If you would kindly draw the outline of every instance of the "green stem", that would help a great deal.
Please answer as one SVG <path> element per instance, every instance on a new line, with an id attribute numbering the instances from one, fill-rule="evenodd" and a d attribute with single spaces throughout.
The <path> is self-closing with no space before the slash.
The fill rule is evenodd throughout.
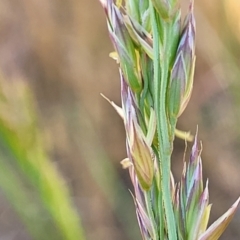
<path id="1" fill-rule="evenodd" d="M 168 73 L 168 69 L 169 61 L 167 53 L 168 48 L 166 39 L 168 39 L 169 29 L 172 25 L 164 25 L 162 29 L 164 31 L 162 35 L 165 39 L 163 39 L 164 45 L 161 54 L 161 62 L 160 59 L 159 42 L 158 38 L 159 34 L 158 19 L 152 4 L 151 5 L 151 11 L 153 31 L 153 38 L 154 60 L 154 85 L 155 93 L 154 95 L 155 109 L 157 117 L 157 130 L 159 141 L 159 146 L 158 146 L 161 176 L 161 184 L 164 210 L 165 210 L 167 232 L 169 240 L 177 240 L 176 230 L 176 226 L 173 209 L 172 202 L 170 186 L 170 173 L 171 165 L 170 161 L 171 159 L 172 145 L 169 134 L 169 126 L 165 106 L 165 102 L 167 86 Z"/>
<path id="2" fill-rule="evenodd" d="M 162 193 L 163 192 L 159 191 L 158 198 L 158 203 L 157 201 L 158 207 L 158 212 L 160 213 L 159 216 L 159 233 L 160 239 L 164 239 L 164 213 L 163 204 Z"/>
<path id="3" fill-rule="evenodd" d="M 147 210 L 150 221 L 153 231 L 153 239 L 155 240 L 159 239 L 157 227 L 156 222 L 155 220 L 152 206 L 151 191 L 147 191 L 149 192 L 144 192 L 145 199 L 146 205 Z"/>

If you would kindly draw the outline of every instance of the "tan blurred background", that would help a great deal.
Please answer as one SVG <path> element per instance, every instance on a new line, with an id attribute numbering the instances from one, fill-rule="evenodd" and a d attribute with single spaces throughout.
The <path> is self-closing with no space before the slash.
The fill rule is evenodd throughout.
<path id="1" fill-rule="evenodd" d="M 2 74 L 7 81 L 26 80 L 33 91 L 39 116 L 39 124 L 42 129 L 46 147 L 52 159 L 64 177 L 70 189 L 74 201 L 81 216 L 87 240 L 135 240 L 140 239 L 133 203 L 128 190 L 131 186 L 127 171 L 122 170 L 119 163 L 125 156 L 125 135 L 121 120 L 110 106 L 100 96 L 101 92 L 117 103 L 120 102 L 118 70 L 116 64 L 107 56 L 112 49 L 106 28 L 105 16 L 98 0 L 72 0 L 66 1 L 48 0 L 9 0 L 0 2 L 0 66 Z M 198 124 L 200 138 L 203 142 L 203 156 L 204 176 L 210 180 L 210 200 L 213 204 L 211 222 L 227 210 L 240 194 L 240 30 L 240 0 L 203 0 L 196 2 L 195 10 L 197 23 L 197 59 L 195 83 L 192 99 L 187 109 L 179 121 L 179 128 L 194 133 Z M 0 190 L 0 240 L 30 240 L 28 233 Z M 181 171 L 184 146 L 183 141 L 176 140 L 173 164 L 174 174 L 178 179 Z M 239 209 L 232 223 L 221 239 L 240 240 L 240 211 Z M 186 0 L 183 4 L 183 12 L 186 12 Z"/>

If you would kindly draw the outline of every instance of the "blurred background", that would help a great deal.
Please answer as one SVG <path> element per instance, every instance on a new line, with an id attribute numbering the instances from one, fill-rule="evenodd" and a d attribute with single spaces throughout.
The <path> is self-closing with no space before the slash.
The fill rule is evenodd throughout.
<path id="1" fill-rule="evenodd" d="M 52 184 L 59 179 L 67 190 L 66 196 L 76 215 L 80 215 L 86 239 L 140 240 L 140 236 L 135 215 L 134 205 L 128 189 L 132 188 L 127 171 L 121 168 L 120 161 L 126 156 L 125 145 L 125 135 L 122 121 L 112 108 L 100 95 L 101 92 L 116 103 L 120 105 L 120 87 L 117 64 L 108 56 L 113 49 L 108 36 L 104 12 L 97 0 L 42 1 L 32 0 L 9 0 L 0 2 L 0 102 L 0 148 L 1 152 L 0 171 L 0 240 L 34 240 L 28 220 L 32 218 L 28 208 L 36 203 L 45 192 L 39 182 L 28 182 L 25 177 L 33 179 L 31 169 L 26 169 L 24 159 L 29 159 L 29 166 L 38 171 L 41 164 L 35 166 L 36 151 L 31 146 L 35 141 L 35 136 L 41 139 L 41 151 L 45 152 L 44 161 L 48 162 L 46 176 L 46 184 Z M 203 151 L 202 155 L 205 179 L 210 180 L 210 202 L 213 203 L 211 218 L 211 222 L 227 210 L 240 195 L 240 12 L 240 0 L 203 0 L 196 1 L 195 8 L 197 27 L 197 57 L 195 83 L 192 98 L 186 110 L 179 120 L 178 128 L 195 133 L 197 124 L 199 129 L 199 137 L 203 143 Z M 184 141 L 176 139 L 172 165 L 174 174 L 178 181 L 182 168 Z M 240 240 L 240 208 L 234 219 L 221 239 Z M 19 196 L 28 192 L 28 200 L 22 203 Z M 49 217 L 42 217 L 43 226 L 48 227 Z M 51 237 L 50 233 L 40 239 L 68 239 Z M 186 12 L 188 1 L 183 1 L 183 13 Z M 39 210 L 41 214 L 35 213 L 35 217 L 46 216 L 43 210 Z M 5 134 L 10 129 L 15 142 Z M 16 183 L 21 183 L 24 187 L 17 187 Z M 53 185 L 53 189 L 58 190 L 57 185 Z M 18 146 L 27 151 L 18 150 Z M 65 197 L 58 197 L 59 202 Z M 25 219 L 26 211 L 29 218 Z M 32 152 L 29 156 L 29 147 Z M 23 161 L 17 162 L 22 157 Z"/>

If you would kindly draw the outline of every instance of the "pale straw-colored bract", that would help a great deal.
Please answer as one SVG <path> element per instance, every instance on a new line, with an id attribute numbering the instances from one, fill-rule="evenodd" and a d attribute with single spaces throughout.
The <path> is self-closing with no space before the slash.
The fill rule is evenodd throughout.
<path id="1" fill-rule="evenodd" d="M 176 185 L 171 172 L 171 158 L 175 133 L 181 136 L 188 136 L 176 129 L 177 120 L 186 107 L 192 93 L 195 62 L 195 20 L 193 11 L 194 1 L 190 1 L 188 14 L 181 25 L 181 19 L 180 0 L 128 0 L 124 1 L 100 0 L 106 15 L 108 29 L 115 51 L 109 55 L 116 60 L 120 69 L 122 107 L 120 107 L 108 100 L 123 119 L 126 132 L 126 144 L 127 156 L 122 162 L 123 168 L 128 168 L 134 189 L 133 196 L 136 208 L 136 213 L 143 240 L 217 240 L 226 228 L 236 211 L 240 199 L 220 218 L 207 228 L 211 207 L 209 202 L 208 181 L 204 187 L 202 175 L 201 146 L 198 142 L 196 134 L 189 161 L 184 163 L 181 181 Z"/>

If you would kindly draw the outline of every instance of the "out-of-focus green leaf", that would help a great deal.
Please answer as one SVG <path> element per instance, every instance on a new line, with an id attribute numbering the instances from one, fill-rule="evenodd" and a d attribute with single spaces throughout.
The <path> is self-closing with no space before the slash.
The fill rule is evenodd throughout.
<path id="1" fill-rule="evenodd" d="M 0 105 L 0 185 L 6 196 L 25 223 L 27 228 L 34 239 L 58 239 L 69 240 L 84 239 L 82 230 L 79 218 L 70 200 L 69 192 L 63 180 L 45 152 L 40 132 L 36 124 L 36 113 L 34 109 L 33 99 L 26 83 L 20 79 L 14 82 L 7 82 L 0 78 L 1 96 Z"/>

